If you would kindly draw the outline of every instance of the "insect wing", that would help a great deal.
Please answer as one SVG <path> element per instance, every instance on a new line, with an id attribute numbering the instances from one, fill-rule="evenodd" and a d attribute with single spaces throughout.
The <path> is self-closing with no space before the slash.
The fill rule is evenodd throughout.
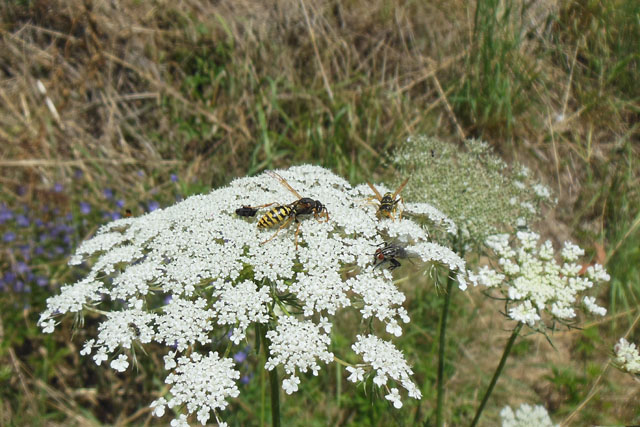
<path id="1" fill-rule="evenodd" d="M 303 198 L 302 197 L 294 188 L 290 186 L 288 182 L 285 179 L 275 172 L 271 171 L 266 171 L 267 174 L 272 177 L 280 181 L 281 184 L 291 192 L 299 199 Z"/>

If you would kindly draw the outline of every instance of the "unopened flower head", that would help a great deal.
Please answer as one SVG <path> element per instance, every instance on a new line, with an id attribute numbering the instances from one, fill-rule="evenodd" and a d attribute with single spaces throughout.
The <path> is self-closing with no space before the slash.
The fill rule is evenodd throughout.
<path id="1" fill-rule="evenodd" d="M 507 313 L 510 318 L 534 327 L 542 320 L 542 313 L 546 312 L 556 319 L 565 322 L 571 321 L 576 315 L 575 306 L 582 306 L 590 313 L 605 316 L 606 309 L 596 304 L 594 296 L 578 298 L 578 294 L 601 282 L 609 281 L 609 276 L 600 265 L 595 265 L 587 269 L 584 275 L 580 275 L 583 266 L 575 262 L 583 252 L 579 247 L 567 241 L 561 251 L 562 264 L 556 261 L 552 243 L 549 241 L 539 244 L 540 236 L 532 232 L 518 232 L 514 241 L 510 241 L 511 236 L 507 234 L 495 235 L 487 239 L 486 245 L 493 250 L 498 260 L 496 270 L 486 266 L 478 270 L 476 278 L 478 283 L 492 289 L 496 289 L 506 299 L 508 307 Z"/>
<path id="2" fill-rule="evenodd" d="M 553 427 L 558 425 L 553 423 L 546 409 L 540 405 L 533 406 L 525 403 L 523 404 L 514 412 L 510 406 L 505 406 L 500 413 L 502 421 L 502 427 Z"/>
<path id="3" fill-rule="evenodd" d="M 429 241 L 426 230 L 408 218 L 377 219 L 377 206 L 365 202 L 372 192 L 367 185 L 351 187 L 345 180 L 320 167 L 301 166 L 278 172 L 299 195 L 320 201 L 329 216 L 306 213 L 273 234 L 293 215 L 282 213 L 300 198 L 271 174 L 239 179 L 207 195 L 193 196 L 167 209 L 157 209 L 142 216 L 120 219 L 102 227 L 95 236 L 81 245 L 69 263 L 75 265 L 91 258 L 92 267 L 86 278 L 62 288 L 60 295 L 49 298 L 39 323 L 45 332 L 53 332 L 57 315 L 93 310 L 108 315 L 98 328 L 98 336 L 86 342 L 81 354 L 91 355 L 97 364 L 111 360 L 109 366 L 120 371 L 127 369 L 131 344 L 157 343 L 167 346 L 164 368 L 173 372 L 165 380 L 171 387 L 172 398 L 155 400 L 152 413 L 162 417 L 165 406 L 181 405 L 203 423 L 238 393 L 234 385 L 240 376 L 233 368 L 233 359 L 219 356 L 213 344 L 229 331 L 230 344 L 243 346 L 250 326 L 260 324 L 266 330 L 270 353 L 266 369 L 285 368 L 283 387 L 288 394 L 296 391 L 304 372 L 318 373 L 323 366 L 334 359 L 330 347 L 331 316 L 341 309 L 356 306 L 363 318 L 374 320 L 374 326 L 396 337 L 402 334 L 401 324 L 409 322 L 402 292 L 394 285 L 390 270 L 372 266 L 374 249 L 387 240 L 399 241 L 424 262 L 444 263 L 457 276 L 461 289 L 467 285 L 465 262 L 449 249 Z M 390 344 L 372 335 L 353 348 L 366 359 L 358 369 L 375 369 L 381 386 L 388 377 L 407 390 L 410 397 L 418 398 L 420 394 L 408 377 L 411 373 L 401 353 Z M 274 228 L 257 227 L 260 218 L 270 211 Z M 250 216 L 236 214 L 237 208 L 257 206 L 258 214 Z M 398 407 L 399 391 L 387 391 L 387 397 Z M 362 371 L 354 371 L 349 378 L 362 378 Z M 441 216 L 448 228 L 456 225 Z M 180 424 L 186 419 L 180 416 L 174 422 Z"/>
<path id="4" fill-rule="evenodd" d="M 487 236 L 512 228 L 525 226 L 539 217 L 541 203 L 552 203 L 550 190 L 542 184 L 534 182 L 528 169 L 516 166 L 510 167 L 494 153 L 487 143 L 475 140 L 467 140 L 463 147 L 434 138 L 423 136 L 409 137 L 401 146 L 395 157 L 395 163 L 400 172 L 398 182 L 410 175 L 410 179 L 403 192 L 404 197 L 416 201 L 429 203 L 455 222 L 460 230 L 460 236 L 467 242 L 482 243 Z M 422 214 L 426 213 L 422 207 L 415 213 Z M 413 206 L 407 205 L 407 211 L 412 212 Z M 447 226 L 448 232 L 453 231 Z"/>
<path id="5" fill-rule="evenodd" d="M 614 347 L 615 357 L 614 362 L 623 370 L 636 375 L 640 375 L 640 354 L 636 345 L 627 341 L 626 339 L 620 338 L 619 342 Z"/>

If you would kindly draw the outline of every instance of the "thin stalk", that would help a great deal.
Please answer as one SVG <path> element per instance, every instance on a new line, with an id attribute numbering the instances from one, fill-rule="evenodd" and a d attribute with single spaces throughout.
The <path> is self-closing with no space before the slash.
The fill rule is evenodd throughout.
<path id="1" fill-rule="evenodd" d="M 437 380 L 437 396 L 436 419 L 436 426 L 440 427 L 444 425 L 443 415 L 444 397 L 444 368 L 446 339 L 446 326 L 454 280 L 450 272 L 449 271 L 444 304 L 441 316 L 439 339 L 438 361 Z"/>
<path id="2" fill-rule="evenodd" d="M 519 333 L 523 326 L 523 322 L 519 322 L 512 332 L 512 333 L 503 352 L 501 359 L 492 379 L 486 391 L 482 401 L 478 409 L 472 422 L 471 427 L 476 426 L 478 421 L 489 398 L 505 365 L 508 356 Z"/>
<path id="3" fill-rule="evenodd" d="M 271 405 L 272 427 L 281 427 L 280 418 L 280 384 L 278 376 L 277 367 L 274 367 L 269 373 Z M 261 340 L 262 338 L 262 344 L 264 349 L 265 359 L 268 360 L 270 353 L 268 341 L 266 335 L 267 328 L 260 328 L 262 333 Z"/>

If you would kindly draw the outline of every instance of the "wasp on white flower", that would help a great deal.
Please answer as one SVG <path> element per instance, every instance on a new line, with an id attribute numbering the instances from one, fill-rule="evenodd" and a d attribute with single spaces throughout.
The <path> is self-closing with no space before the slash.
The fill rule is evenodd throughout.
<path id="1" fill-rule="evenodd" d="M 403 332 L 401 325 L 411 320 L 402 304 L 406 298 L 394 284 L 392 274 L 384 269 L 375 269 L 371 262 L 371 248 L 384 241 L 383 235 L 401 241 L 424 262 L 445 263 L 457 276 L 460 287 L 465 288 L 468 278 L 464 261 L 452 251 L 429 241 L 426 229 L 407 218 L 377 218 L 375 207 L 363 207 L 360 201 L 371 192 L 365 184 L 353 188 L 345 180 L 320 167 L 305 165 L 274 173 L 238 179 L 206 195 L 193 196 L 173 206 L 136 217 L 123 218 L 103 226 L 93 238 L 81 244 L 69 264 L 76 265 L 88 260 L 92 266 L 86 278 L 61 288 L 60 295 L 50 297 L 39 322 L 45 333 L 53 332 L 57 316 L 70 312 L 81 314 L 92 312 L 104 317 L 96 337 L 86 342 L 81 354 L 91 355 L 97 364 L 112 359 L 110 366 L 119 371 L 128 369 L 128 357 L 132 344 L 158 343 L 167 347 L 163 368 L 171 372 L 165 379 L 172 397 L 157 399 L 152 405 L 154 415 L 163 416 L 166 408 L 181 406 L 189 414 L 178 414 L 173 424 L 184 424 L 191 413 L 203 424 L 226 407 L 229 399 L 238 396 L 237 381 L 240 377 L 232 359 L 219 355 L 216 343 L 231 330 L 226 346 L 242 345 L 251 325 L 259 325 L 270 345 L 265 369 L 283 368 L 287 376 L 281 384 L 288 394 L 296 391 L 305 371 L 318 375 L 322 365 L 336 360 L 330 347 L 331 317 L 341 310 L 357 305 L 362 317 L 374 320 L 375 328 L 399 337 Z M 421 398 L 404 357 L 391 343 L 371 335 L 359 338 L 353 349 L 365 359 L 349 378 L 362 380 L 365 366 L 376 371 L 376 384 L 383 387 L 390 378 L 403 387 L 411 398 Z M 259 226 L 257 217 L 236 215 L 237 206 L 260 206 L 291 199 L 292 187 L 311 200 L 322 200 L 322 210 L 299 205 L 292 220 L 312 215 L 322 220 L 300 220 L 295 227 L 282 227 L 277 233 Z M 400 401 L 397 390 L 387 394 L 397 408 Z M 455 225 L 447 218 L 431 212 L 454 230 Z M 273 185 L 273 176 L 280 177 L 287 185 Z M 289 313 L 290 304 L 300 308 L 300 314 Z"/>

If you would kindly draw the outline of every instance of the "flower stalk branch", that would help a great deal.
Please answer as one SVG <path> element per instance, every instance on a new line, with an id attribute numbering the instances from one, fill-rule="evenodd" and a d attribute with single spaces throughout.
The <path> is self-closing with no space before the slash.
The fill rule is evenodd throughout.
<path id="1" fill-rule="evenodd" d="M 491 381 L 479 406 L 472 422 L 471 427 L 476 426 L 488 400 L 501 374 L 514 343 L 520 332 L 524 324 L 522 322 L 518 322 L 511 335 L 505 347 L 500 361 Z"/>

